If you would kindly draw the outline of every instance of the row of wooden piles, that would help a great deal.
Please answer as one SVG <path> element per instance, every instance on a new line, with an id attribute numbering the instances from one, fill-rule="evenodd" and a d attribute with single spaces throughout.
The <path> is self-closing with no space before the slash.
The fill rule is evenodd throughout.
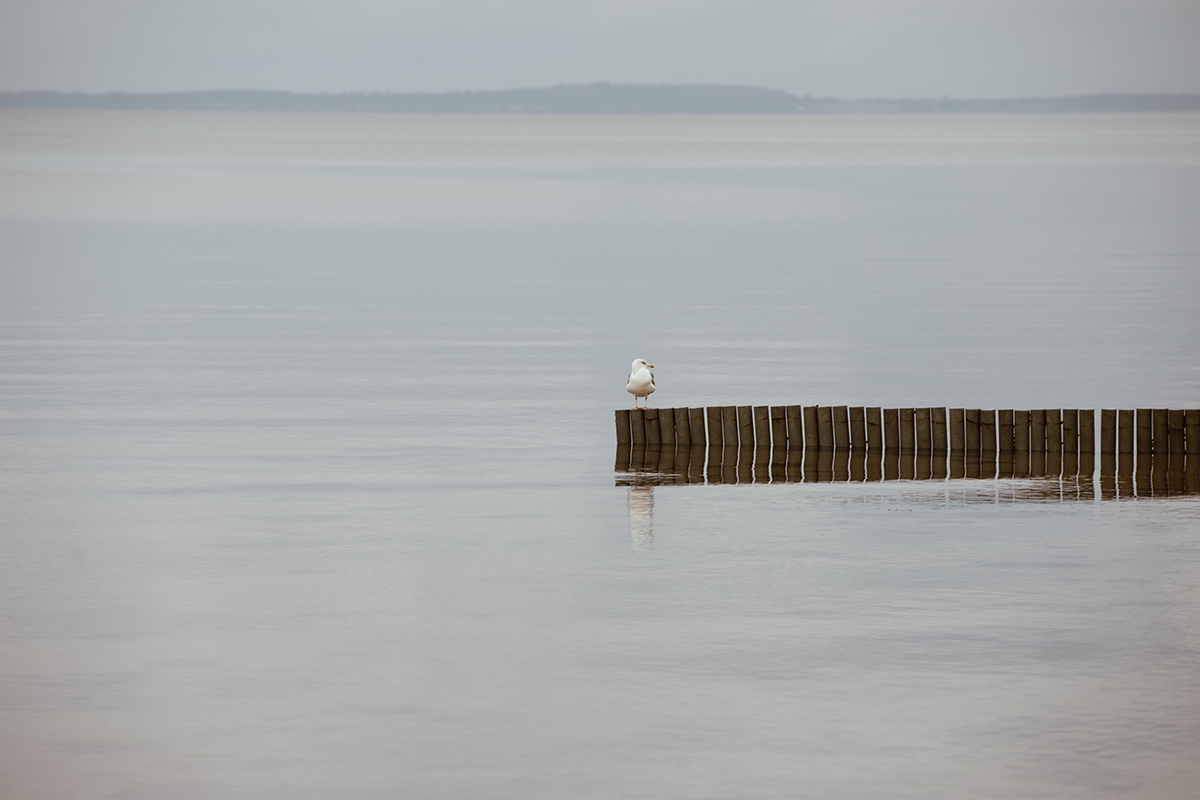
<path id="1" fill-rule="evenodd" d="M 1100 428 L 1096 437 L 1096 409 L 1005 410 L 946 408 L 891 408 L 835 406 L 727 406 L 723 407 L 616 410 L 615 415 L 617 445 L 678 445 L 770 448 L 792 450 L 929 451 L 935 453 L 1011 453 L 1032 452 L 1124 454 L 1200 454 L 1200 410 L 1151 409 L 1099 410 Z"/>

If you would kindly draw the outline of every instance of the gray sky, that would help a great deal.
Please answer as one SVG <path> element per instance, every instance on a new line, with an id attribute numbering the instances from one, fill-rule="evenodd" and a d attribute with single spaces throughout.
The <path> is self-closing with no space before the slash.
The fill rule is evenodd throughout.
<path id="1" fill-rule="evenodd" d="M 153 91 L 223 88 L 267 88 L 300 91 L 430 91 L 503 88 L 596 82 L 754 84 L 796 92 L 844 96 L 1038 96 L 1106 92 L 1200 92 L 1200 0 L 657 0 L 59 0 L 0 0 L 0 89 L 118 90 Z"/>

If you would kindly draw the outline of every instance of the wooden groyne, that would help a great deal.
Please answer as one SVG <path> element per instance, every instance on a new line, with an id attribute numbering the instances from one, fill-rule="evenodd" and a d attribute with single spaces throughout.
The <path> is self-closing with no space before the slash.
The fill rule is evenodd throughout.
<path id="1" fill-rule="evenodd" d="M 834 406 L 730 406 L 701 408 L 623 409 L 615 411 L 617 444 L 630 446 L 669 445 L 752 448 L 884 451 L 978 454 L 1015 453 L 1072 453 L 1182 455 L 1200 456 L 1200 409 L 1101 409 L 1097 432 L 1095 409 L 1055 409 L 1011 410 L 944 408 L 890 408 Z"/>

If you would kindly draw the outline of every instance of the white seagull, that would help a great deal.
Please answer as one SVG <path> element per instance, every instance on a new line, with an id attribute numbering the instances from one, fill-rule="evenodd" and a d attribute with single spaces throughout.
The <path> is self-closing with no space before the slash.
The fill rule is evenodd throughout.
<path id="1" fill-rule="evenodd" d="M 631 369 L 627 382 L 626 390 L 634 396 L 634 409 L 638 409 L 637 398 L 646 398 L 646 406 L 648 409 L 648 396 L 655 391 L 654 375 L 651 371 L 654 365 L 648 364 L 644 359 L 637 359 L 632 362 Z"/>

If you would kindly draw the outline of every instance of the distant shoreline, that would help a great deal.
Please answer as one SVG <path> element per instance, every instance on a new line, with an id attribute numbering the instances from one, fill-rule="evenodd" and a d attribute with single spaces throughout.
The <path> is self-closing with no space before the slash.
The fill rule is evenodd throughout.
<path id="1" fill-rule="evenodd" d="M 33 109 L 205 111 L 266 111 L 376 113 L 644 114 L 956 114 L 1186 112 L 1200 111 L 1200 94 L 1099 94 L 1044 98 L 979 99 L 847 99 L 795 95 L 779 90 L 751 86 L 598 84 L 508 90 L 434 93 L 301 93 L 259 90 L 222 90 L 157 93 L 108 92 L 100 93 L 42 91 L 0 92 L 0 108 Z"/>

